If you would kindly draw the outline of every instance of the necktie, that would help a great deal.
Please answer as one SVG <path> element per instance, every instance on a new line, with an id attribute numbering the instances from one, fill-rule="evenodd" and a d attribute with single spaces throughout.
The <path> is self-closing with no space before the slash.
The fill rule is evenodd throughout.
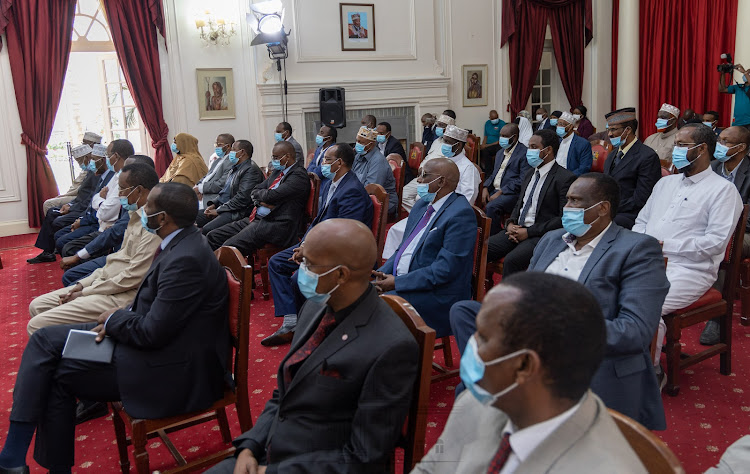
<path id="1" fill-rule="evenodd" d="M 416 226 L 405 241 L 403 241 L 396 255 L 394 262 L 393 269 L 394 275 L 396 275 L 398 264 L 402 255 L 411 242 L 414 240 L 421 230 L 425 228 L 434 212 L 434 208 L 430 204 L 426 210 L 423 216 Z"/>
<path id="2" fill-rule="evenodd" d="M 277 176 L 268 189 L 274 189 L 276 185 L 280 182 L 284 175 L 283 172 Z M 249 217 L 249 222 L 251 222 L 255 219 L 257 210 L 257 206 L 256 206 Z"/>
<path id="3" fill-rule="evenodd" d="M 618 149 L 618 151 L 611 165 L 610 169 L 610 173 L 619 165 L 623 158 L 624 154 L 622 154 L 622 151 Z"/>
<path id="4" fill-rule="evenodd" d="M 156 259 L 162 251 L 161 245 L 159 246 L 158 246 L 155 252 L 154 259 Z"/>
<path id="5" fill-rule="evenodd" d="M 321 320 L 315 331 L 305 343 L 304 345 L 288 358 L 284 365 L 283 371 L 285 384 L 288 386 L 291 382 L 293 375 L 291 369 L 294 366 L 303 362 L 321 343 L 332 329 L 335 322 L 334 313 L 328 310 Z"/>
<path id="6" fill-rule="evenodd" d="M 518 221 L 518 225 L 523 226 L 529 209 L 532 203 L 534 196 L 535 189 L 539 181 L 540 177 L 540 172 L 537 170 L 535 173 L 535 178 L 528 198 L 525 203 L 521 213 Z"/>
<path id="7" fill-rule="evenodd" d="M 492 459 L 487 470 L 487 474 L 497 474 L 501 471 L 508 459 L 512 451 L 509 440 L 510 433 L 505 433 L 502 439 L 499 447 Z"/>

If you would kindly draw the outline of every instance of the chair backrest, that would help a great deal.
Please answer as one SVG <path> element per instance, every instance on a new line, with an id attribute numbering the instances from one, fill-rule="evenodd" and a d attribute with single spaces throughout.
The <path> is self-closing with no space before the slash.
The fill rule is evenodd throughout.
<path id="1" fill-rule="evenodd" d="M 389 196 L 383 187 L 378 184 L 372 183 L 364 187 L 371 197 L 374 207 L 373 220 L 371 227 L 372 231 L 377 243 L 378 249 L 378 262 L 380 261 L 384 248 L 388 215 L 388 210 Z"/>
<path id="2" fill-rule="evenodd" d="M 738 222 L 735 228 L 726 250 L 724 260 L 721 265 L 726 273 L 722 290 L 723 299 L 727 301 L 727 307 L 729 312 L 733 311 L 736 290 L 739 278 L 739 272 L 742 255 L 743 242 L 750 204 L 745 204 L 740 215 Z"/>
<path id="3" fill-rule="evenodd" d="M 465 154 L 470 161 L 477 163 L 478 159 L 479 138 L 472 134 L 468 134 L 467 139 L 465 146 Z"/>
<path id="4" fill-rule="evenodd" d="M 387 159 L 392 170 L 396 184 L 397 197 L 398 197 L 397 209 L 400 209 L 402 199 L 403 189 L 405 182 L 404 162 L 402 158 L 399 154 L 394 153 L 387 155 Z"/>
<path id="5" fill-rule="evenodd" d="M 481 197 L 484 188 L 485 174 L 480 166 L 476 163 L 474 163 L 475 168 L 479 171 L 480 178 L 477 189 L 477 193 L 474 197 L 474 205 L 478 206 L 478 207 L 482 208 L 482 201 Z"/>
<path id="6" fill-rule="evenodd" d="M 415 381 L 413 394 L 405 426 L 404 438 L 399 441 L 398 446 L 404 449 L 404 456 L 403 473 L 410 472 L 416 463 L 420 461 L 424 454 L 427 414 L 429 407 L 429 398 L 435 337 L 435 330 L 427 326 L 414 307 L 401 297 L 393 295 L 381 295 L 381 297 L 401 319 L 414 337 L 418 344 L 420 357 L 419 356 L 417 377 Z"/>
<path id="7" fill-rule="evenodd" d="M 605 147 L 600 144 L 592 145 L 592 150 L 593 158 L 591 172 L 598 172 L 602 173 L 604 170 L 604 164 L 607 158 L 609 152 L 606 147 Z"/>
<path id="8" fill-rule="evenodd" d="M 485 284 L 487 264 L 488 247 L 488 243 L 490 235 L 491 221 L 482 210 L 475 206 L 472 206 L 474 211 L 477 222 L 477 232 L 473 256 L 472 283 L 472 298 L 477 301 L 482 301 L 485 293 Z"/>
<path id="9" fill-rule="evenodd" d="M 665 443 L 650 431 L 634 420 L 612 409 L 607 409 L 610 414 L 623 435 L 637 455 L 650 474 L 684 473 L 685 471 L 682 466 L 676 455 L 667 447 Z"/>
<path id="10" fill-rule="evenodd" d="M 308 220 L 308 225 L 317 216 L 319 208 L 319 200 L 320 188 L 321 182 L 318 176 L 314 173 L 308 173 L 311 182 L 311 186 L 310 193 L 306 207 L 306 216 Z"/>
<path id="11" fill-rule="evenodd" d="M 408 161 L 408 165 L 415 173 L 417 173 L 422 161 L 424 158 L 426 153 L 425 148 L 423 144 L 419 142 L 415 142 L 410 145 L 409 150 Z"/>
<path id="12" fill-rule="evenodd" d="M 669 170 L 663 167 L 661 167 L 661 176 L 663 177 L 668 176 L 672 174 Z"/>
<path id="13" fill-rule="evenodd" d="M 314 157 L 315 153 L 315 151 L 311 151 L 307 154 L 305 162 L 305 167 L 309 166 L 309 165 Z"/>

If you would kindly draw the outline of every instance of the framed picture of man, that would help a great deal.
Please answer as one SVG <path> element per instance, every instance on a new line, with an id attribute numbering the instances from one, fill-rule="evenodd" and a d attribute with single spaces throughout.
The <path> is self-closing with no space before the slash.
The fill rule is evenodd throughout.
<path id="1" fill-rule="evenodd" d="M 463 89 L 463 107 L 484 106 L 488 106 L 488 85 L 489 81 L 487 65 L 462 65 Z"/>
<path id="2" fill-rule="evenodd" d="M 199 120 L 226 119 L 230 119 L 235 118 L 235 104 L 233 78 L 233 73 L 231 68 L 224 69 L 197 69 L 198 112 L 199 111 Z"/>
<path id="3" fill-rule="evenodd" d="M 376 51 L 375 38 L 375 27 L 374 4 L 362 4 L 340 3 L 341 39 L 341 47 L 342 51 Z"/>

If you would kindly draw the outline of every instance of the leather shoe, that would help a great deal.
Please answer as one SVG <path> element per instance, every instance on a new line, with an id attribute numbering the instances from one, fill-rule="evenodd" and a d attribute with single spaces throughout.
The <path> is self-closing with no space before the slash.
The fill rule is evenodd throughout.
<path id="1" fill-rule="evenodd" d="M 720 325 L 717 321 L 709 320 L 706 325 L 701 334 L 699 340 L 700 344 L 703 345 L 709 346 L 717 344 L 720 342 Z"/>
<path id="2" fill-rule="evenodd" d="M 265 338 L 261 341 L 261 345 L 268 347 L 278 346 L 280 345 L 289 344 L 292 340 L 296 326 L 283 326 L 271 335 Z"/>
<path id="3" fill-rule="evenodd" d="M 12 468 L 5 468 L 0 466 L 0 474 L 29 474 L 30 472 L 28 465 Z"/>
<path id="4" fill-rule="evenodd" d="M 35 257 L 27 259 L 27 263 L 31 264 L 44 263 L 55 262 L 56 258 L 54 254 L 44 251 Z"/>
<path id="5" fill-rule="evenodd" d="M 79 401 L 77 405 L 76 414 L 76 424 L 80 424 L 90 420 L 105 416 L 109 413 L 109 409 L 106 403 L 104 402 Z"/>

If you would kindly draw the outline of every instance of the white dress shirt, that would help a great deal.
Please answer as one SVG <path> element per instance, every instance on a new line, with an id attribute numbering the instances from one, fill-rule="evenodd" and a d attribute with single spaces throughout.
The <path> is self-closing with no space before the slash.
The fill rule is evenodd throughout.
<path id="1" fill-rule="evenodd" d="M 460 179 L 456 191 L 457 192 L 465 196 L 469 203 L 473 205 L 478 193 L 478 188 L 481 177 L 477 167 L 468 159 L 463 151 L 459 154 L 449 159 L 457 165 L 460 173 Z"/>
<path id="2" fill-rule="evenodd" d="M 329 188 L 323 208 L 327 207 L 335 192 L 342 179 L 346 176 L 347 172 L 337 180 L 331 182 L 331 184 Z"/>
<path id="3" fill-rule="evenodd" d="M 568 154 L 574 135 L 572 132 L 568 137 L 562 139 L 559 148 L 558 152 L 556 156 L 556 162 L 562 167 L 567 169 Z"/>
<path id="4" fill-rule="evenodd" d="M 493 186 L 496 191 L 501 189 L 501 181 L 505 170 L 509 162 L 511 156 L 518 142 L 516 142 L 513 146 L 508 148 L 503 151 L 504 157 L 494 181 L 493 182 Z"/>
<path id="5" fill-rule="evenodd" d="M 562 237 L 567 246 L 546 269 L 545 273 L 553 274 L 569 278 L 573 280 L 577 281 L 590 256 L 609 228 L 613 224 L 611 223 L 593 239 L 579 250 L 576 250 L 577 237 L 569 233 L 565 233 Z"/>
<path id="6" fill-rule="evenodd" d="M 423 163 L 433 158 L 444 157 L 441 147 L 444 142 L 443 137 L 438 137 L 433 141 L 431 146 L 423 160 Z"/>
<path id="7" fill-rule="evenodd" d="M 521 210 L 523 210 L 528 199 L 531 198 L 531 204 L 527 212 L 524 222 L 518 224 L 524 227 L 529 227 L 535 223 L 536 209 L 538 205 L 538 200 L 543 186 L 547 176 L 556 161 L 551 161 L 548 163 L 543 165 L 534 171 L 525 192 L 521 206 Z M 536 178 L 535 173 L 539 172 L 540 176 L 539 180 L 534 190 L 533 196 L 530 196 Z"/>
<path id="8" fill-rule="evenodd" d="M 439 211 L 445 203 L 447 198 L 453 194 L 453 191 L 439 200 L 432 203 L 431 206 L 433 207 L 434 211 L 427 224 L 412 240 L 401 255 L 394 276 L 404 275 L 408 273 L 413 254 L 423 235 L 430 227 L 432 223 L 435 219 Z M 408 238 L 405 233 L 403 238 Z M 424 209 L 426 211 L 429 206 Z"/>
<path id="9" fill-rule="evenodd" d="M 532 425 L 516 432 L 516 428 L 509 419 L 502 433 L 510 433 L 509 441 L 511 446 L 512 451 L 499 474 L 511 474 L 516 471 L 521 464 L 526 461 L 533 452 L 544 440 L 553 435 L 555 430 L 571 417 L 580 406 L 587 395 L 585 394 L 577 404 L 559 415 L 543 422 Z"/>
<path id="10" fill-rule="evenodd" d="M 113 224 L 118 219 L 121 208 L 119 197 L 119 181 L 120 171 L 114 173 L 106 186 L 107 190 L 106 197 L 102 198 L 99 193 L 95 193 L 92 199 L 92 208 L 96 210 L 97 218 L 99 222 L 99 232 L 103 232 Z"/>

